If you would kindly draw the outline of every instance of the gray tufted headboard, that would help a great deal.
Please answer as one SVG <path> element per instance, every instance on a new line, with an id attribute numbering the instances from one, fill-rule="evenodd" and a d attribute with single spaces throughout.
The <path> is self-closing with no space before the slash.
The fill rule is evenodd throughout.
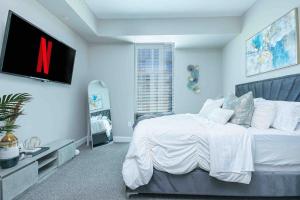
<path id="1" fill-rule="evenodd" d="M 292 101 L 300 102 L 300 74 L 294 74 L 296 75 L 292 75 L 281 77 L 270 79 L 247 83 L 236 85 L 235 90 L 236 96 L 240 96 L 250 91 L 254 92 L 253 93 L 254 98 L 256 98 L 261 97 L 269 100 L 273 100 Z"/>

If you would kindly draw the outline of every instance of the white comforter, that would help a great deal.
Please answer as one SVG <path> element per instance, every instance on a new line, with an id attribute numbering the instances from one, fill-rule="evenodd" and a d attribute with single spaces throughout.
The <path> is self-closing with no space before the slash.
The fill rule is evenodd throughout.
<path id="1" fill-rule="evenodd" d="M 153 173 L 153 168 L 173 174 L 183 174 L 188 173 L 199 167 L 208 171 L 210 175 L 220 180 L 231 182 L 236 182 L 248 184 L 251 179 L 251 173 L 254 169 L 252 149 L 252 136 L 246 133 L 246 129 L 240 126 L 232 124 L 221 125 L 209 121 L 196 115 L 188 114 L 180 114 L 144 120 L 139 123 L 136 127 L 133 134 L 133 138 L 124 162 L 122 172 L 125 183 L 129 188 L 134 189 L 149 182 Z"/>

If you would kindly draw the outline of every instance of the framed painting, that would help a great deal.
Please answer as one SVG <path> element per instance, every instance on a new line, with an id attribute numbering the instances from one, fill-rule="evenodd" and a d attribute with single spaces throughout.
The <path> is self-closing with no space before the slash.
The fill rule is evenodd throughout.
<path id="1" fill-rule="evenodd" d="M 299 64 L 299 59 L 298 50 L 299 46 L 298 41 L 298 9 L 294 9 L 288 13 L 246 41 L 246 75 L 250 76 L 262 73 L 295 65 Z"/>

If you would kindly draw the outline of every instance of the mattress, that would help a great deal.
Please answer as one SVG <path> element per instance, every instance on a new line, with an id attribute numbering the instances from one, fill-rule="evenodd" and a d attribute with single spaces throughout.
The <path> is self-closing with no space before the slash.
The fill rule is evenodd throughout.
<path id="1" fill-rule="evenodd" d="M 260 130 L 253 128 L 248 128 L 248 132 L 254 136 L 255 156 L 254 154 L 255 167 L 255 171 L 300 171 L 300 158 L 299 154 L 300 150 L 300 132 L 290 132 L 282 131 L 275 129 Z"/>

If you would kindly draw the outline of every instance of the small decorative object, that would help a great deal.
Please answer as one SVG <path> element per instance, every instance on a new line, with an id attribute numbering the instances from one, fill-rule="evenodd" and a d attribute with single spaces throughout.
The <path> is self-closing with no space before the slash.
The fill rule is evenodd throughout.
<path id="1" fill-rule="evenodd" d="M 23 144 L 23 147 L 27 150 L 32 150 L 36 149 L 40 147 L 41 142 L 40 138 L 39 138 L 35 136 L 33 137 L 32 137 L 28 139 L 25 140 Z"/>
<path id="2" fill-rule="evenodd" d="M 78 156 L 80 154 L 80 150 L 78 149 L 76 149 L 75 152 L 75 156 Z"/>
<path id="3" fill-rule="evenodd" d="M 2 168 L 9 168 L 14 166 L 18 163 L 19 159 L 19 153 L 18 140 L 13 133 L 14 130 L 19 127 L 15 122 L 18 117 L 23 114 L 22 109 L 25 103 L 31 101 L 31 95 L 26 93 L 18 93 L 16 94 L 4 95 L 0 100 L 0 133 L 4 132 L 6 134 L 2 138 L 0 142 L 0 163 Z"/>
<path id="4" fill-rule="evenodd" d="M 199 81 L 199 66 L 197 65 L 188 65 L 187 68 L 187 70 L 191 73 L 189 77 L 188 78 L 188 82 L 187 87 L 191 90 L 196 93 L 200 93 L 200 87 L 198 83 Z"/>
<path id="5" fill-rule="evenodd" d="M 21 151 L 22 154 L 26 155 L 26 157 L 33 157 L 43 152 L 48 150 L 50 148 L 48 147 L 41 147 L 41 141 L 39 137 L 35 136 L 34 136 L 27 139 L 23 142 L 23 149 Z"/>
<path id="6" fill-rule="evenodd" d="M 298 13 L 296 8 L 263 30 L 252 37 L 246 42 L 246 75 L 249 76 L 266 72 L 298 64 Z"/>

